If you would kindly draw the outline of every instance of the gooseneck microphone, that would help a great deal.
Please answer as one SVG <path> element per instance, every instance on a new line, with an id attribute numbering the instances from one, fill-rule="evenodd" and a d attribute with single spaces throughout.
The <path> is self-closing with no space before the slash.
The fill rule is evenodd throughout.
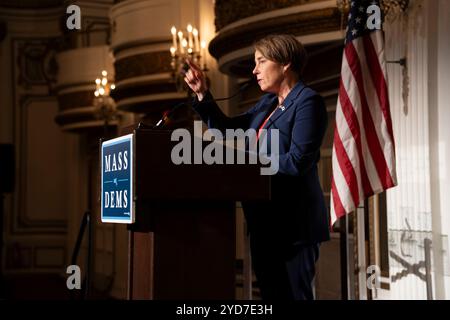
<path id="1" fill-rule="evenodd" d="M 191 103 L 191 101 L 184 101 L 180 103 L 171 108 L 168 112 L 165 112 L 163 116 L 151 129 L 162 128 L 165 124 L 171 117 L 176 110 L 182 106 L 187 105 Z M 244 82 L 238 90 L 232 95 L 228 97 L 213 99 L 198 101 L 199 104 L 213 102 L 224 101 L 229 100 L 235 97 L 241 92 L 255 82 L 255 80 L 252 76 L 252 78 Z"/>

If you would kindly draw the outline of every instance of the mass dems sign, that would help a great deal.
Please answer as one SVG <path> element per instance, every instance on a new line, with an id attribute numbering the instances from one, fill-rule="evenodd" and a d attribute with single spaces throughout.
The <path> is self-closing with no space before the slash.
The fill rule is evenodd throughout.
<path id="1" fill-rule="evenodd" d="M 101 157 L 102 161 L 101 170 L 101 218 L 102 222 L 128 223 L 134 223 L 133 180 L 133 168 L 132 164 L 133 154 L 133 133 L 103 142 L 101 148 Z"/>

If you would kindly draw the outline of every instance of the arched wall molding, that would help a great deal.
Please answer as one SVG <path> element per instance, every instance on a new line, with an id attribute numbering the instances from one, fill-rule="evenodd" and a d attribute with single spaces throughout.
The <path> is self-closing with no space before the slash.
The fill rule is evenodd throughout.
<path id="1" fill-rule="evenodd" d="M 279 9 L 260 12 L 254 15 L 244 14 L 245 18 L 234 20 L 228 25 L 221 25 L 221 29 L 209 45 L 209 52 L 218 60 L 219 69 L 226 74 L 238 77 L 248 77 L 253 58 L 253 46 L 254 41 L 270 33 L 288 33 L 296 35 L 305 45 L 343 39 L 343 34 L 341 30 L 341 23 L 342 15 L 334 1 L 299 1 L 287 2 L 290 6 Z M 216 2 L 216 12 L 220 10 L 224 2 Z"/>

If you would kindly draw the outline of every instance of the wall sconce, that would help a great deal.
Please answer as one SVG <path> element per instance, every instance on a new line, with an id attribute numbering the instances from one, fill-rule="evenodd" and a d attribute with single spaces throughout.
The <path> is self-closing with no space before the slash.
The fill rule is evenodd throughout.
<path id="1" fill-rule="evenodd" d="M 201 67 L 203 71 L 207 71 L 206 60 L 206 48 L 207 44 L 205 40 L 200 41 L 199 30 L 195 28 L 189 23 L 185 32 L 175 29 L 173 25 L 171 29 L 172 39 L 172 45 L 170 49 L 171 57 L 172 57 L 171 62 L 172 76 L 179 92 L 187 89 L 184 82 L 184 76 L 181 72 L 184 67 L 185 69 L 185 59 L 190 58 Z"/>
<path id="2" fill-rule="evenodd" d="M 102 77 L 95 80 L 96 88 L 94 94 L 94 106 L 96 109 L 96 118 L 104 120 L 105 131 L 108 126 L 109 122 L 116 119 L 116 105 L 114 100 L 110 95 L 111 91 L 115 89 L 115 83 L 109 83 L 107 77 L 107 71 L 103 70 L 101 74 Z"/>

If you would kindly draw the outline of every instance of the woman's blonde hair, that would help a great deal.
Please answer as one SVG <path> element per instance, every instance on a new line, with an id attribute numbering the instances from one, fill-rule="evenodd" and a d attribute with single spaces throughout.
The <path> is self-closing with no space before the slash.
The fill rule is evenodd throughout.
<path id="1" fill-rule="evenodd" d="M 273 35 L 269 35 L 255 42 L 253 46 L 257 50 L 266 58 L 272 61 L 285 65 L 291 63 L 291 69 L 301 78 L 307 61 L 307 54 L 305 49 L 301 42 L 296 39 L 295 36 L 286 34 L 275 34 Z"/>

